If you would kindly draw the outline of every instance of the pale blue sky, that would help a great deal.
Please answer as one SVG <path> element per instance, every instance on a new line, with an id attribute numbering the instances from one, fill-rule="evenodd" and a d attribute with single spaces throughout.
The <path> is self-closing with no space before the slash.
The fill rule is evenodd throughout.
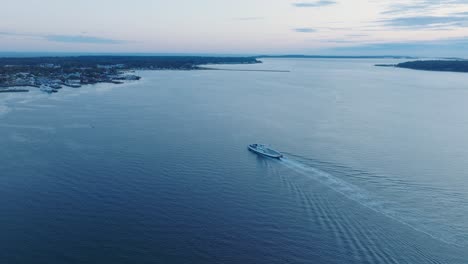
<path id="1" fill-rule="evenodd" d="M 309 1 L 273 0 L 132 0 L 16 0 L 3 2 L 0 11 L 0 51 L 87 52 L 199 53 L 248 54 L 277 54 L 281 53 L 373 55 L 382 54 L 409 55 L 468 56 L 468 0 L 313 0 Z"/>

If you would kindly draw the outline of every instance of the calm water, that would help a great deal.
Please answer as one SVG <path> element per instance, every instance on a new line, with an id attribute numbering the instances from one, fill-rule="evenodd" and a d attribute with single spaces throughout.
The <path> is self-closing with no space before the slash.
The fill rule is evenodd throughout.
<path id="1" fill-rule="evenodd" d="M 427 72 L 373 67 L 374 63 L 390 63 L 384 60 L 287 60 L 275 59 L 260 65 L 222 66 L 226 68 L 292 70 L 287 73 L 216 71 L 178 71 L 142 72 L 142 81 L 119 86 L 103 84 L 76 89 L 66 88 L 51 96 L 39 93 L 0 95 L 0 263 L 365 263 L 468 263 L 468 97 L 468 74 Z M 286 160 L 278 161 L 259 157 L 246 150 L 246 145 L 253 142 L 268 143 L 286 154 Z"/>

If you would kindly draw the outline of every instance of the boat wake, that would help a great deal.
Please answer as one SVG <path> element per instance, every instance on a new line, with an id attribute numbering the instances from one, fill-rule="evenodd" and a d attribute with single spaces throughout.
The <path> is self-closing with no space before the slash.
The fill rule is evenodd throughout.
<path id="1" fill-rule="evenodd" d="M 383 199 L 371 193 L 370 192 L 332 174 L 309 165 L 290 157 L 285 157 L 281 159 L 281 163 L 289 169 L 306 176 L 341 194 L 347 198 L 365 207 L 392 219 L 400 223 L 405 225 L 414 230 L 425 234 L 437 240 L 449 245 L 461 246 L 453 235 L 443 233 L 439 233 L 429 226 L 417 225 L 424 216 L 415 216 L 414 214 L 407 217 L 398 210 L 400 205 L 395 202 L 384 201 Z"/>

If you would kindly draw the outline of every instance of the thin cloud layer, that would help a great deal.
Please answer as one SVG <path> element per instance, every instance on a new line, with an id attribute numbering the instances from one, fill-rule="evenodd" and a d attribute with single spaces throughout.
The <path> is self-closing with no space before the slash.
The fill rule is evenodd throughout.
<path id="1" fill-rule="evenodd" d="M 39 34 L 21 33 L 4 31 L 0 31 L 0 36 L 12 37 L 27 38 L 32 38 L 43 39 L 50 42 L 72 43 L 85 44 L 121 44 L 126 43 L 126 41 L 97 37 L 93 36 L 75 35 L 43 35 Z"/>
<path id="2" fill-rule="evenodd" d="M 464 56 L 466 48 L 468 44 L 468 37 L 466 38 L 453 38 L 430 41 L 411 41 L 405 42 L 383 43 L 362 44 L 356 43 L 354 45 L 341 47 L 330 50 L 331 53 L 339 54 L 354 55 L 366 54 L 371 55 L 393 55 L 412 56 L 416 55 L 423 56 Z"/>
<path id="3" fill-rule="evenodd" d="M 435 30 L 440 29 L 453 30 L 460 28 L 468 27 L 468 1 L 464 0 L 421 0 L 417 1 L 409 1 L 406 3 L 395 3 L 389 4 L 385 10 L 380 14 L 386 18 L 376 21 L 378 25 L 388 29 L 401 30 L 399 29 L 412 30 L 418 30 L 422 29 L 427 30 Z"/>
<path id="4" fill-rule="evenodd" d="M 293 31 L 301 33 L 312 33 L 317 31 L 316 29 L 310 28 L 294 28 Z"/>
<path id="5" fill-rule="evenodd" d="M 74 43 L 95 44 L 120 44 L 125 42 L 120 40 L 102 38 L 89 36 L 80 36 L 54 35 L 48 35 L 43 37 L 49 41 L 67 43 Z"/>
<path id="6" fill-rule="evenodd" d="M 464 27 L 468 26 L 468 15 L 464 15 L 448 16 L 416 16 L 400 17 L 384 20 L 382 21 L 385 26 L 397 27 L 418 28 L 425 28 L 445 26 L 453 26 Z"/>
<path id="7" fill-rule="evenodd" d="M 335 1 L 325 0 L 319 0 L 321 1 L 309 2 L 301 2 L 293 3 L 293 6 L 298 7 L 306 7 L 304 8 L 311 7 L 316 7 L 327 6 L 336 4 L 336 2 Z"/>
<path id="8" fill-rule="evenodd" d="M 393 3 L 389 4 L 385 10 L 380 13 L 383 14 L 402 14 L 410 12 L 424 12 L 433 11 L 444 7 L 458 5 L 466 5 L 468 2 L 465 0 L 417 0 L 415 1 L 406 1 L 399 3 Z"/>

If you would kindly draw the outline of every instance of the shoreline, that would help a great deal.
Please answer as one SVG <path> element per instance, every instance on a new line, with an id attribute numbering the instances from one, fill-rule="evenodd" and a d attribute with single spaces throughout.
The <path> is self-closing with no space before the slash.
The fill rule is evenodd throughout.
<path id="1" fill-rule="evenodd" d="M 55 93 L 64 86 L 78 88 L 84 85 L 103 83 L 121 84 L 127 81 L 139 81 L 141 77 L 132 73 L 138 70 L 176 70 L 180 71 L 197 70 L 210 70 L 201 65 L 232 64 L 251 64 L 262 63 L 256 57 L 204 57 L 182 56 L 79 56 L 77 57 L 54 57 L 0 58 L 0 88 L 1 92 L 17 92 L 21 89 L 12 89 L 15 87 L 31 87 L 38 88 L 42 91 L 48 93 Z"/>
<path id="2" fill-rule="evenodd" d="M 373 66 L 382 67 L 390 67 L 415 70 L 423 71 L 440 72 L 463 73 L 468 73 L 468 60 L 420 60 L 418 61 L 411 61 L 395 64 L 376 64 Z"/>
<path id="3" fill-rule="evenodd" d="M 31 90 L 25 89 L 12 89 L 9 88 L 5 89 L 0 89 L 0 93 L 17 93 L 28 92 Z"/>

